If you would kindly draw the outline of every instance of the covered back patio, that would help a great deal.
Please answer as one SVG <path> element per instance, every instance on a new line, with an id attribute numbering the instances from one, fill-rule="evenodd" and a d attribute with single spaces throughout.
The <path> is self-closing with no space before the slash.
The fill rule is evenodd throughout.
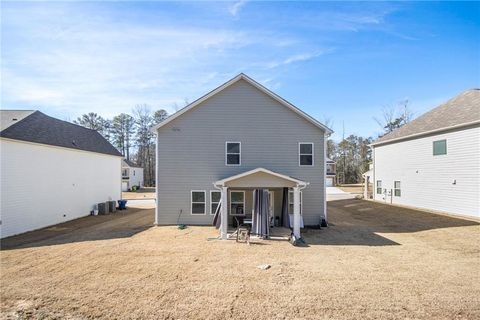
<path id="1" fill-rule="evenodd" d="M 259 168 L 225 178 L 214 183 L 215 188 L 219 189 L 221 193 L 220 202 L 213 222 L 220 230 L 222 239 L 228 239 L 228 232 L 229 220 L 234 224 L 238 221 L 244 221 L 252 224 L 252 233 L 262 237 L 269 237 L 271 228 L 276 226 L 278 230 L 292 227 L 295 238 L 301 238 L 300 229 L 302 225 L 301 208 L 301 190 L 309 186 L 307 182 L 262 168 Z"/>

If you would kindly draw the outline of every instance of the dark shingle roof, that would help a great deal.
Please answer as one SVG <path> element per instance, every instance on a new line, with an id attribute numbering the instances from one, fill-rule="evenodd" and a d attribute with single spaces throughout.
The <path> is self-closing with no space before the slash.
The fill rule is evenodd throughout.
<path id="1" fill-rule="evenodd" d="M 100 134 L 96 131 L 48 116 L 38 111 L 36 111 L 0 132 L 0 137 L 62 147 L 99 153 L 117 156 L 121 156 L 120 152 L 114 147 Z"/>
<path id="2" fill-rule="evenodd" d="M 480 89 L 470 89 L 451 99 L 445 103 L 426 113 L 414 120 L 376 140 L 373 145 L 424 133 L 434 131 L 439 131 L 443 129 L 447 130 L 454 127 L 479 122 L 480 120 Z"/>

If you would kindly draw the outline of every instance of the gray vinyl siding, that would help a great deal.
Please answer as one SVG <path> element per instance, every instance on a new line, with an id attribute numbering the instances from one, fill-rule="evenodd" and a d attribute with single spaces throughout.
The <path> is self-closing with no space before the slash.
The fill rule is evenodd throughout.
<path id="1" fill-rule="evenodd" d="M 242 79 L 166 125 L 158 129 L 157 146 L 158 169 L 157 174 L 158 224 L 171 224 L 182 223 L 196 225 L 210 225 L 214 216 L 209 214 L 210 199 L 209 192 L 214 189 L 213 182 L 230 176 L 261 167 L 306 181 L 311 184 L 303 191 L 303 216 L 306 225 L 318 225 L 323 214 L 324 198 L 324 131 L 243 80 Z M 207 195 L 206 215 L 190 215 L 190 190 L 205 190 Z M 241 141 L 241 166 L 225 166 L 225 145 L 226 141 Z M 298 151 L 299 142 L 314 142 L 314 167 L 299 166 Z M 281 210 L 281 193 L 275 192 L 275 211 Z M 246 191 L 247 199 L 251 198 L 250 191 Z"/>

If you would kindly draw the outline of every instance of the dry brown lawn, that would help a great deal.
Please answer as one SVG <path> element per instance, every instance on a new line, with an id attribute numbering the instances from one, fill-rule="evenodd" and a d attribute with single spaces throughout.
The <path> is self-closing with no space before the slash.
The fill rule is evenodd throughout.
<path id="1" fill-rule="evenodd" d="M 480 319 L 480 262 L 479 258 L 480 228 L 478 223 L 358 200 L 342 200 L 329 203 L 329 229 L 304 231 L 308 247 L 294 247 L 285 241 L 260 241 L 249 246 L 232 241 L 206 240 L 218 234 L 212 227 L 190 227 L 181 231 L 173 226 L 152 227 L 154 209 L 131 209 L 126 213 L 80 219 L 55 228 L 2 241 L 1 262 L 1 309 L 3 318 L 116 319 L 403 319 Z M 272 264 L 269 270 L 261 270 L 256 267 L 264 263 Z"/>
<path id="2" fill-rule="evenodd" d="M 135 192 L 122 192 L 122 199 L 130 200 L 133 199 L 156 199 L 155 188 L 147 187 L 145 187 Z"/>
<path id="3" fill-rule="evenodd" d="M 340 189 L 345 192 L 348 192 L 358 194 L 363 194 L 363 185 L 361 184 L 353 184 L 349 185 L 337 185 L 336 187 Z"/>

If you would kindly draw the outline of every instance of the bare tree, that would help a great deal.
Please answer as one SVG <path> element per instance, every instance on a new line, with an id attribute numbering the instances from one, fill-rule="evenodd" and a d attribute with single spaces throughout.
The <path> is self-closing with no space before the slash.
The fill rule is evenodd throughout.
<path id="1" fill-rule="evenodd" d="M 399 128 L 412 120 L 414 115 L 410 110 L 408 106 L 410 100 L 406 99 L 400 102 L 398 106 L 394 107 L 390 107 L 386 106 L 382 107 L 382 118 L 375 117 L 373 118 L 382 129 L 384 131 L 382 135 L 388 134 L 394 130 Z"/>

